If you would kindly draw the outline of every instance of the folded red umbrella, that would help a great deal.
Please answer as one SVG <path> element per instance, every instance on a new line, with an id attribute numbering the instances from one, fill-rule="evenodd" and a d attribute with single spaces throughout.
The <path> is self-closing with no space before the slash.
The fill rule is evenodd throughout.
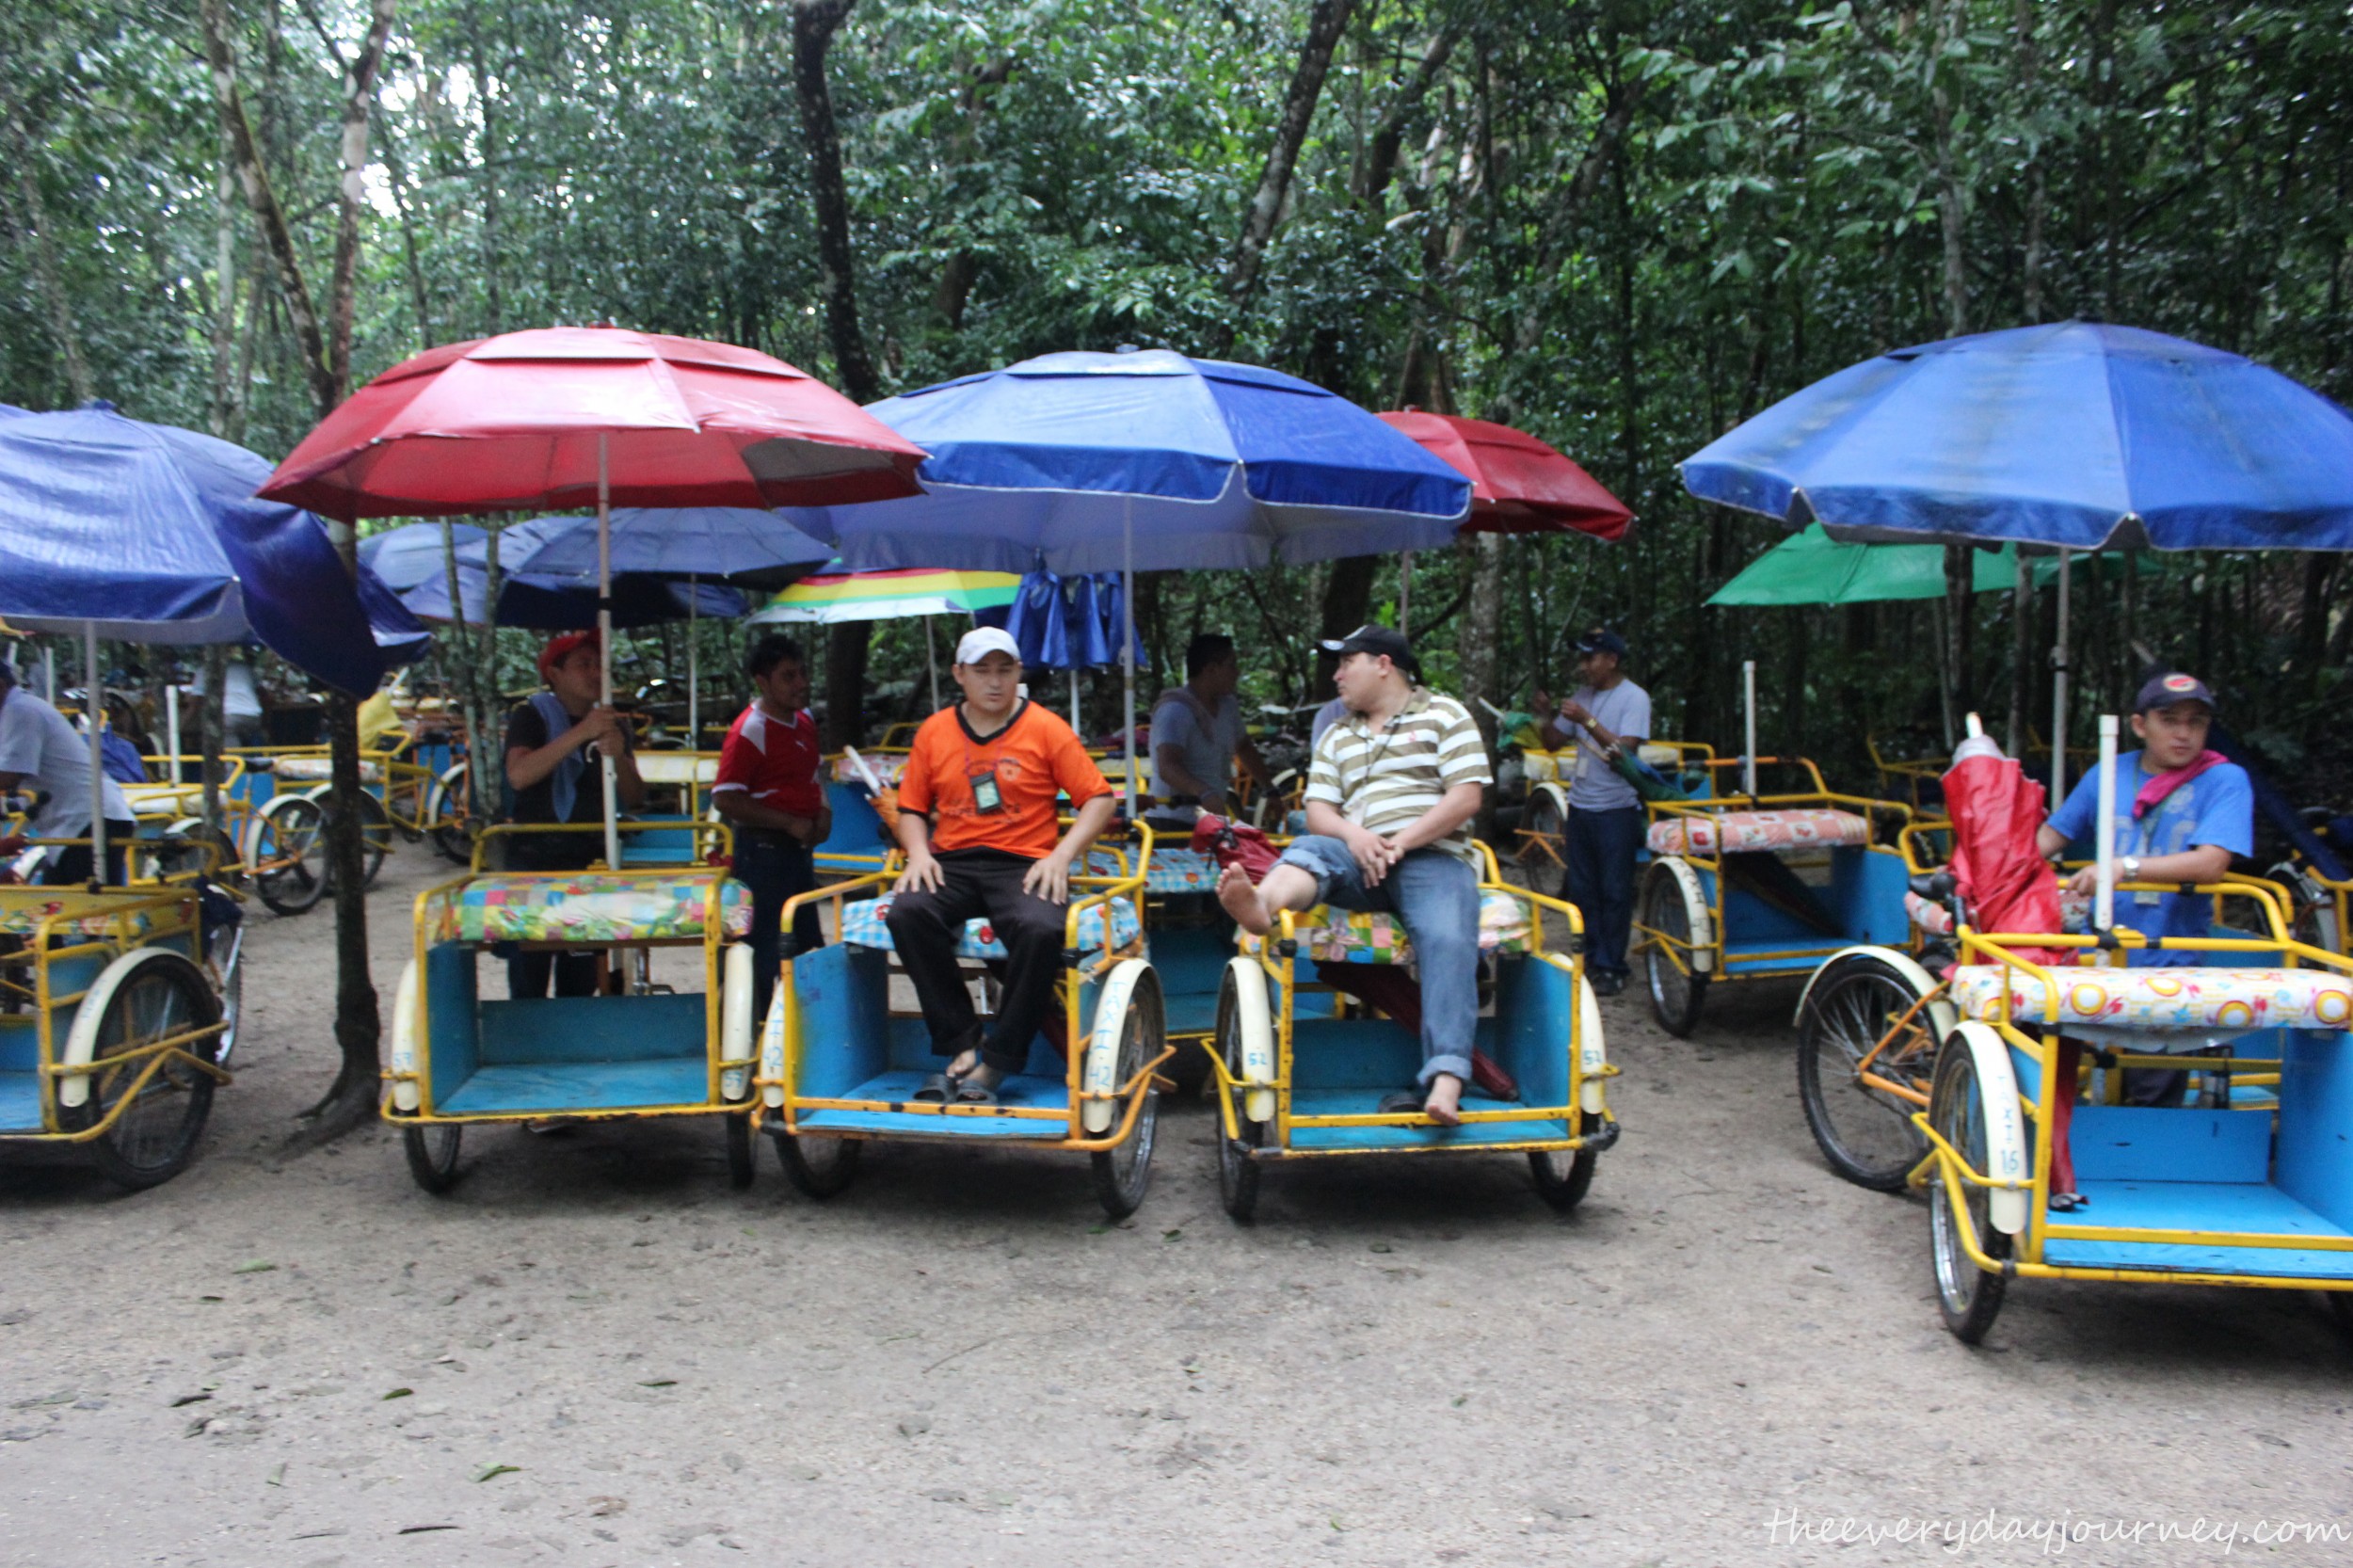
<path id="1" fill-rule="evenodd" d="M 1950 871 L 1964 900 L 1971 926 L 1979 932 L 2059 933 L 2061 920 L 2057 884 L 2037 845 L 2037 834 L 2046 816 L 2044 787 L 2026 778 L 2018 760 L 1996 755 L 1983 755 L 1960 761 L 1944 776 L 1943 788 L 1954 828 Z M 2021 949 L 2018 955 L 2043 966 L 2070 961 L 2068 950 Z"/>
<path id="2" fill-rule="evenodd" d="M 1240 864 L 1253 886 L 1257 885 L 1279 859 L 1280 852 L 1263 831 L 1255 826 L 1203 812 L 1195 819 L 1190 846 L 1194 853 L 1211 855 L 1222 867 Z"/>
<path id="3" fill-rule="evenodd" d="M 1577 531 L 1610 543 L 1623 538 L 1633 518 L 1630 510 L 1573 460 L 1534 436 L 1497 423 L 1407 408 L 1377 415 L 1473 481 L 1472 511 L 1463 532 L 1531 533 Z"/>
<path id="4" fill-rule="evenodd" d="M 769 356 L 733 345 L 605 327 L 531 329 L 433 348 L 379 375 L 313 428 L 259 493 L 334 517 L 440 516 L 507 509 L 587 507 L 599 504 L 600 457 L 611 504 L 647 507 L 821 505 L 912 496 L 922 450 L 823 383 Z"/>

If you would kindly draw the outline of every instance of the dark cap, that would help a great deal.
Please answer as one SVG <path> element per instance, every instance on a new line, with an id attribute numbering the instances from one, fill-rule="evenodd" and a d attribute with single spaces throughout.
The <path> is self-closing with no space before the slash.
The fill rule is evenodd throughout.
<path id="1" fill-rule="evenodd" d="M 1420 667 L 1406 635 L 1396 628 L 1368 623 L 1339 640 L 1324 640 L 1320 645 L 1323 651 L 1343 657 L 1355 653 L 1388 657 L 1394 664 L 1417 680 Z"/>
<path id="2" fill-rule="evenodd" d="M 1609 652 L 1623 660 L 1628 655 L 1628 647 L 1623 636 L 1613 631 L 1597 627 L 1583 634 L 1575 645 L 1575 651 L 1580 656 L 1599 652 Z"/>
<path id="3" fill-rule="evenodd" d="M 2204 705 L 2211 713 L 2217 706 L 2209 688 L 2193 675 L 2176 672 L 2152 678 L 2140 690 L 2134 708 L 2134 713 L 2144 713 L 2183 702 L 2195 702 Z"/>

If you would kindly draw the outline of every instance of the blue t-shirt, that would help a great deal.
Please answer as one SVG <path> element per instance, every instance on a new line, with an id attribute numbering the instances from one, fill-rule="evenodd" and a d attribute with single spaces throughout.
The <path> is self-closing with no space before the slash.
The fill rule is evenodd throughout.
<path id="1" fill-rule="evenodd" d="M 2246 772 L 2234 763 L 2221 763 L 2173 791 L 2136 824 L 2131 815 L 2134 799 L 2155 773 L 2142 771 L 2143 751 L 2120 754 L 2115 768 L 2114 855 L 2148 859 L 2217 845 L 2240 857 L 2252 854 L 2252 790 Z M 2211 899 L 2176 893 L 2118 893 L 2114 913 L 2119 922 L 2152 936 L 2206 936 L 2211 924 Z M 2099 771 L 2096 767 L 2077 784 L 2047 825 L 2090 851 L 2097 827 Z M 2130 955 L 2135 966 L 2184 967 L 2201 964 L 2209 956 L 2227 964 L 2233 955 L 2144 950 Z"/>

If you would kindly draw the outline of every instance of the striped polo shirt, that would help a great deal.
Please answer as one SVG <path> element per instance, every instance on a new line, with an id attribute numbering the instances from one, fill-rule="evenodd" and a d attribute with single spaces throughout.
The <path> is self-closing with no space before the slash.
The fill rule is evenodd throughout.
<path id="1" fill-rule="evenodd" d="M 1493 782 L 1482 737 L 1463 704 L 1416 685 L 1403 709 L 1376 733 L 1369 717 L 1351 712 L 1330 726 L 1315 747 L 1305 799 L 1334 806 L 1352 823 L 1384 836 L 1403 828 L 1436 806 L 1449 787 L 1465 783 L 1486 785 Z M 1476 865 L 1479 859 L 1468 821 L 1429 847 L 1444 850 Z"/>

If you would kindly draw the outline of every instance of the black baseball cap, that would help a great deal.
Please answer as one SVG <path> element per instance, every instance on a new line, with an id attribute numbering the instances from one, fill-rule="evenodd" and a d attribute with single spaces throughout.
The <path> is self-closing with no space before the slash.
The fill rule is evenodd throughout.
<path id="1" fill-rule="evenodd" d="M 1628 655 L 1628 647 L 1625 639 L 1618 633 L 1606 628 L 1597 627 L 1583 634 L 1575 645 L 1575 651 L 1581 656 L 1598 652 L 1610 652 L 1623 660 Z"/>
<path id="2" fill-rule="evenodd" d="M 2141 688 L 2136 700 L 2134 713 L 2140 714 L 2184 702 L 2194 702 L 2203 704 L 2211 714 L 2217 707 L 2210 688 L 2195 677 L 2185 673 L 2173 672 L 2151 678 Z"/>
<path id="3" fill-rule="evenodd" d="M 1355 653 L 1388 657 L 1396 666 L 1417 679 L 1421 669 L 1406 635 L 1395 628 L 1374 624 L 1361 626 L 1342 639 L 1322 641 L 1320 645 L 1323 651 L 1341 657 Z"/>

